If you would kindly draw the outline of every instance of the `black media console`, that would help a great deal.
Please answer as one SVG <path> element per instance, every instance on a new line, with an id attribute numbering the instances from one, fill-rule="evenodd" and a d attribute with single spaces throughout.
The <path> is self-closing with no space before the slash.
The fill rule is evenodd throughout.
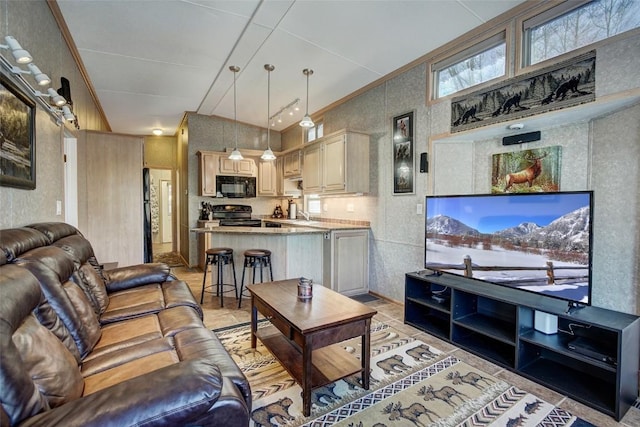
<path id="1" fill-rule="evenodd" d="M 640 317 L 591 306 L 567 313 L 567 302 L 497 285 L 488 284 L 449 274 L 435 274 L 428 270 L 424 272 L 407 273 L 405 277 L 405 323 L 445 340 L 613 417 L 619 421 L 638 397 L 638 380 L 640 341 Z M 534 323 L 536 311 L 557 316 L 557 333 L 548 334 L 536 330 Z"/>

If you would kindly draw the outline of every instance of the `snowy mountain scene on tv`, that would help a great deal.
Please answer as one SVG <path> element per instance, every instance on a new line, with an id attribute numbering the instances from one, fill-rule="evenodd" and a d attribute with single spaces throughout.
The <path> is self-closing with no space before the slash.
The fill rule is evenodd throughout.
<path id="1" fill-rule="evenodd" d="M 591 262 L 592 192 L 567 192 L 563 193 L 534 193 L 499 195 L 444 196 L 426 196 L 425 267 L 431 269 L 469 277 L 474 279 L 543 294 L 581 304 L 590 304 Z"/>

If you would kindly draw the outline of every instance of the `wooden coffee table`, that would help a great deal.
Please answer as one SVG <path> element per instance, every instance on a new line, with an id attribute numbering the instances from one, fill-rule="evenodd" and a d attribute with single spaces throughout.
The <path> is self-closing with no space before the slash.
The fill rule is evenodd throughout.
<path id="1" fill-rule="evenodd" d="M 311 390 L 360 372 L 362 376 L 362 384 L 365 389 L 369 389 L 370 375 L 370 329 L 371 319 L 378 311 L 320 285 L 313 285 L 313 298 L 307 301 L 300 301 L 297 296 L 297 278 L 273 282 L 248 285 L 251 296 L 252 309 L 251 314 L 251 347 L 256 348 L 256 337 L 270 350 L 288 372 L 302 388 L 303 414 L 309 417 L 311 409 Z M 362 340 L 361 360 L 344 351 L 338 343 L 360 335 Z M 258 311 L 271 322 L 272 326 L 257 330 Z"/>

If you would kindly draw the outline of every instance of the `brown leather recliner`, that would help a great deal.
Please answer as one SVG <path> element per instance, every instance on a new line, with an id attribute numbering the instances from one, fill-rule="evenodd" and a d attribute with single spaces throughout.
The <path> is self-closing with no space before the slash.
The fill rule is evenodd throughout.
<path id="1" fill-rule="evenodd" d="M 167 300 L 164 285 L 182 283 L 165 275 L 166 266 L 147 265 L 125 268 L 113 276 L 105 275 L 104 290 L 92 272 L 80 273 L 93 257 L 91 247 L 74 233 L 61 232 L 67 225 L 48 224 L 43 228 L 59 232 L 54 234 L 27 227 L 0 231 L 0 367 L 1 425 L 41 425 L 90 426 L 119 425 L 248 425 L 251 403 L 250 389 L 247 380 L 213 333 L 203 326 L 201 316 L 186 296 Z M 134 295 L 137 289 L 147 288 L 132 297 L 136 304 L 117 307 L 119 316 L 113 315 L 103 323 L 104 313 L 116 314 L 116 308 L 110 311 L 114 293 L 129 292 Z M 140 304 L 141 294 L 153 295 L 152 302 L 157 303 L 161 289 L 165 307 Z M 87 276 L 96 282 L 87 284 Z M 195 301 L 189 290 L 190 300 Z"/>

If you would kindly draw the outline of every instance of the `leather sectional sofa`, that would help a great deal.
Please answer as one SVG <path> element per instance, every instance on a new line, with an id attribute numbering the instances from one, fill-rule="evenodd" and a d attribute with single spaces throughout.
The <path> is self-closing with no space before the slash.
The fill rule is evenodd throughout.
<path id="1" fill-rule="evenodd" d="M 144 264 L 105 271 L 96 260 L 91 245 L 76 228 L 64 223 L 42 223 L 0 231 L 0 426 L 131 426 L 248 425 L 251 408 L 251 393 L 248 381 L 213 333 L 202 325 L 202 312 L 186 283 L 176 279 L 165 264 Z"/>

